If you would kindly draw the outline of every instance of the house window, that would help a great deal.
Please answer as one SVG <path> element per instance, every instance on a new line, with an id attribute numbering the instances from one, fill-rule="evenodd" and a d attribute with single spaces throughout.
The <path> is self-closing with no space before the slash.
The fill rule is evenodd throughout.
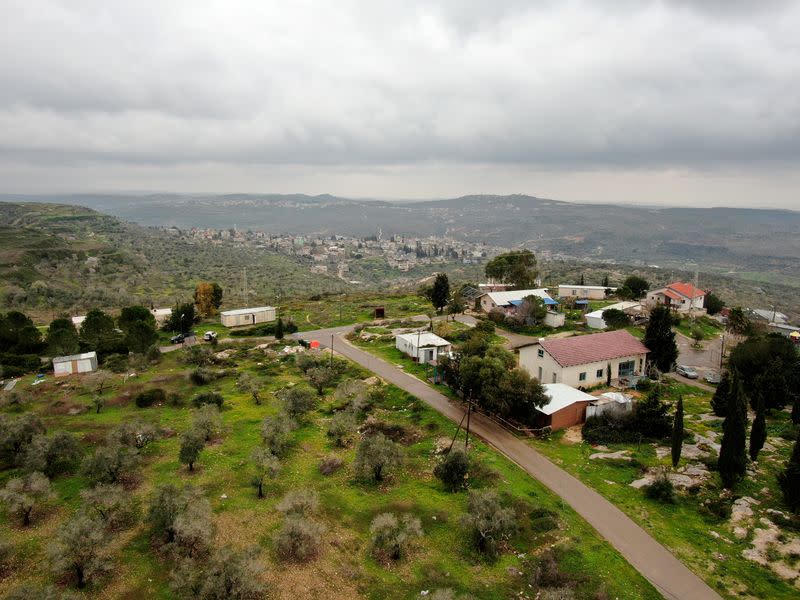
<path id="1" fill-rule="evenodd" d="M 557 374 L 554 372 L 552 376 L 552 383 L 557 383 Z"/>
<path id="2" fill-rule="evenodd" d="M 581 372 L 579 375 L 579 381 L 585 381 L 586 379 L 587 373 L 585 372 Z"/>
<path id="3" fill-rule="evenodd" d="M 603 369 L 597 369 L 596 373 L 596 377 L 598 378 L 602 378 L 604 373 Z"/>
<path id="4" fill-rule="evenodd" d="M 634 359 L 629 361 L 619 363 L 618 371 L 619 377 L 630 376 L 634 374 L 635 367 L 635 363 Z"/>
<path id="5" fill-rule="evenodd" d="M 539 350 L 538 348 L 538 357 L 543 358 L 544 356 L 544 350 L 540 348 Z"/>

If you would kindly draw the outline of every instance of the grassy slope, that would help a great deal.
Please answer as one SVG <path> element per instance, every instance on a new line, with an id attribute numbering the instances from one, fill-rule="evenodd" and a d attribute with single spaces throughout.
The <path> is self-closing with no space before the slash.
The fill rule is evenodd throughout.
<path id="1" fill-rule="evenodd" d="M 376 412 L 380 418 L 412 427 L 420 439 L 406 448 L 406 463 L 389 483 L 379 487 L 355 481 L 351 471 L 354 449 L 334 450 L 323 432 L 327 414 L 324 403 L 295 435 L 296 445 L 264 501 L 257 501 L 249 484 L 248 455 L 259 440 L 259 421 L 278 407 L 270 393 L 261 407 L 235 390 L 233 375 L 211 385 L 224 393 L 228 407 L 223 413 L 225 431 L 221 440 L 204 449 L 196 473 L 190 473 L 177 462 L 178 437 L 168 437 L 149 445 L 136 496 L 144 502 L 155 485 L 165 482 L 189 482 L 201 486 L 214 507 L 219 542 L 241 546 L 258 543 L 268 567 L 266 579 L 275 589 L 277 598 L 346 597 L 385 598 L 387 588 L 398 598 L 418 597 L 420 590 L 446 586 L 471 593 L 477 598 L 507 598 L 526 587 L 506 570 L 510 567 L 525 568 L 517 554 L 531 554 L 553 542 L 568 546 L 564 568 L 592 577 L 579 587 L 582 595 L 592 593 L 598 577 L 612 598 L 658 598 L 654 590 L 576 515 L 520 469 L 478 442 L 474 453 L 499 474 L 497 487 L 511 496 L 557 511 L 561 527 L 556 532 L 537 534 L 527 529 L 512 541 L 513 553 L 506 553 L 493 563 L 480 560 L 470 552 L 458 521 L 466 506 L 466 493 L 447 494 L 432 476 L 434 440 L 452 434 L 452 425 L 394 387 Z M 134 417 L 144 418 L 179 433 L 189 426 L 189 409 L 164 407 L 137 409 L 129 399 L 140 388 L 156 385 L 188 395 L 196 392 L 183 375 L 187 367 L 178 362 L 179 352 L 166 356 L 161 364 L 124 383 L 120 375 L 106 395 L 110 404 L 99 414 L 68 415 L 69 409 L 87 404 L 90 398 L 77 379 L 46 383 L 31 389 L 27 377 L 19 389 L 36 397 L 31 407 L 44 417 L 49 430 L 65 429 L 78 433 L 87 444 L 98 442 L 111 426 Z M 302 486 L 317 488 L 322 498 L 321 520 L 328 526 L 321 557 L 309 565 L 286 568 L 276 562 L 272 552 L 272 535 L 281 522 L 274 505 L 285 491 Z M 0 530 L 18 545 L 19 558 L 15 570 L 0 582 L 0 594 L 23 581 L 49 581 L 44 553 L 50 533 L 79 506 L 78 491 L 87 484 L 80 476 L 67 476 L 53 482 L 59 501 L 27 531 L 2 518 Z M 114 545 L 116 567 L 114 579 L 90 591 L 87 597 L 169 598 L 168 565 L 153 555 L 142 526 L 121 535 Z M 365 551 L 371 517 L 386 510 L 411 511 L 421 517 L 426 534 L 406 561 L 388 567 L 373 560 Z M 266 378 L 268 392 L 301 378 L 293 366 L 242 354 L 237 366 Z M 330 478 L 322 477 L 316 469 L 320 458 L 331 453 L 339 454 L 348 466 Z M 14 473 L 6 470 L 0 478 L 2 484 Z"/>
<path id="2" fill-rule="evenodd" d="M 561 432 L 549 440 L 533 440 L 531 445 L 608 498 L 670 549 L 684 562 L 724 596 L 734 598 L 742 594 L 760 598 L 797 598 L 797 590 L 777 577 L 770 571 L 742 557 L 742 552 L 750 547 L 749 538 L 741 541 L 735 539 L 727 522 L 704 515 L 699 511 L 701 500 L 718 495 L 716 474 L 712 473 L 711 486 L 696 495 L 682 493 L 674 506 L 647 499 L 641 491 L 628 485 L 640 477 L 642 467 L 671 466 L 669 455 L 659 461 L 653 445 L 645 443 L 641 445 L 610 444 L 609 451 L 630 450 L 633 461 L 588 460 L 589 455 L 595 451 L 586 443 L 566 443 Z M 783 509 L 775 477 L 792 447 L 784 441 L 774 455 L 764 450 L 756 478 L 744 481 L 737 490 L 738 495 L 754 497 L 761 500 L 760 512 L 769 508 Z M 703 434 L 710 430 L 721 434 L 721 421 L 700 422 L 696 415 L 710 412 L 710 395 L 695 387 L 675 383 L 670 385 L 670 396 L 675 399 L 679 393 L 684 397 L 686 430 Z M 772 436 L 776 435 L 787 421 L 785 412 L 772 416 L 769 428 Z M 725 541 L 713 538 L 709 531 L 716 531 Z M 723 554 L 724 560 L 714 559 L 714 553 Z M 762 488 L 767 488 L 767 493 L 761 493 Z"/>

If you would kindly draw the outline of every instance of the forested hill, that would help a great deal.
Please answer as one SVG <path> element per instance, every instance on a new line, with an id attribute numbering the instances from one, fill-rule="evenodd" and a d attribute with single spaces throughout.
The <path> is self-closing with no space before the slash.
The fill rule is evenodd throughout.
<path id="1" fill-rule="evenodd" d="M 291 258 L 264 249 L 223 244 L 195 243 L 184 237 L 174 236 L 163 230 L 147 228 L 81 207 L 38 203 L 0 203 L 0 297 L 5 308 L 23 306 L 53 312 L 63 309 L 75 310 L 136 304 L 172 305 L 178 300 L 189 300 L 198 280 L 218 281 L 228 292 L 228 299 L 242 293 L 245 267 L 251 302 L 273 303 L 277 296 L 295 293 L 310 294 L 341 290 L 344 282 L 332 277 L 314 275 Z"/>

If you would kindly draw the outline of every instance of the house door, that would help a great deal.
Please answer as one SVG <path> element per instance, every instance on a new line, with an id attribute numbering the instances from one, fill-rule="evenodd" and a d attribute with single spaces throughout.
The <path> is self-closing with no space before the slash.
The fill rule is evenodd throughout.
<path id="1" fill-rule="evenodd" d="M 433 360 L 434 358 L 434 350 L 432 349 L 425 349 L 424 352 L 424 362 L 427 363 Z"/>

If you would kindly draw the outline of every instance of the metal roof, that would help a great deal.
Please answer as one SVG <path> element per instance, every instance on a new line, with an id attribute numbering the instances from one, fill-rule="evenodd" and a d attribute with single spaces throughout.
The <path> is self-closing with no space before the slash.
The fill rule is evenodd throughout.
<path id="1" fill-rule="evenodd" d="M 248 308 L 235 309 L 226 311 L 223 311 L 219 314 L 226 316 L 234 316 L 247 314 L 251 314 L 257 312 L 262 312 L 271 310 L 275 310 L 275 308 L 270 306 L 264 306 L 260 307 Z"/>
<path id="2" fill-rule="evenodd" d="M 537 296 L 546 301 L 548 299 L 552 300 L 552 299 L 544 288 L 536 289 L 520 290 L 497 292 L 488 292 L 486 293 L 495 304 L 499 306 L 504 306 L 510 304 L 516 300 L 522 300 L 529 296 Z"/>
<path id="3" fill-rule="evenodd" d="M 52 360 L 53 363 L 70 362 L 76 360 L 81 360 L 95 358 L 97 356 L 95 351 L 91 351 L 91 352 L 80 354 L 66 356 L 54 357 Z"/>
<path id="4" fill-rule="evenodd" d="M 563 383 L 543 384 L 546 395 L 551 399 L 548 404 L 538 408 L 539 411 L 547 415 L 551 415 L 560 410 L 578 402 L 590 402 L 596 400 L 595 397 Z"/>
<path id="5" fill-rule="evenodd" d="M 451 342 L 437 335 L 430 332 L 424 332 L 420 333 L 410 333 L 397 335 L 396 337 L 410 342 L 413 347 L 420 347 L 418 348 L 433 346 L 438 347 L 451 345 Z"/>

